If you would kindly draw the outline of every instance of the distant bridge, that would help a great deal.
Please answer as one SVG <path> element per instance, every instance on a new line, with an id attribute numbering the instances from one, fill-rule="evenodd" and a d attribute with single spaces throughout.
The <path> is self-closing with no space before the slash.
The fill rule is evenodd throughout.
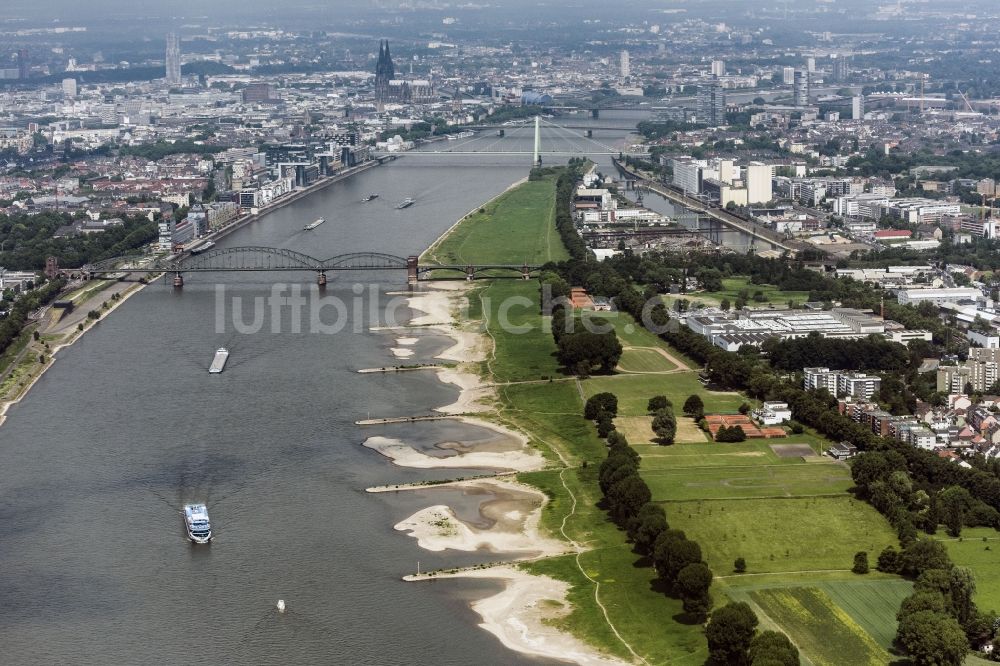
<path id="1" fill-rule="evenodd" d="M 82 272 L 89 278 L 104 277 L 121 273 L 172 274 L 174 287 L 182 287 L 184 273 L 235 272 L 283 272 L 306 271 L 316 273 L 318 285 L 326 285 L 328 272 L 406 270 L 408 284 L 414 284 L 431 272 L 457 273 L 469 280 L 506 273 L 526 280 L 537 274 L 540 266 L 524 264 L 420 264 L 418 255 L 404 257 L 376 252 L 347 253 L 324 259 L 318 259 L 290 249 L 254 246 L 238 246 L 214 249 L 199 253 L 153 259 L 133 257 L 119 257 L 83 266 Z"/>
<path id="2" fill-rule="evenodd" d="M 436 143 L 416 154 L 421 156 L 462 155 L 500 155 L 531 156 L 531 165 L 541 165 L 543 156 L 562 157 L 605 156 L 645 156 L 647 153 L 635 153 L 618 149 L 593 138 L 592 134 L 595 127 L 578 127 L 583 133 L 574 133 L 572 129 L 535 116 L 532 124 L 477 126 L 485 129 L 496 130 L 498 135 L 492 142 L 483 141 L 483 135 L 464 140 L 450 141 L 446 144 Z M 534 134 L 533 151 L 508 149 L 509 143 L 506 139 L 506 131 L 529 130 L 533 128 Z M 551 137 L 546 137 L 546 141 L 553 139 L 571 144 L 569 150 L 555 146 L 545 150 L 542 145 L 541 129 L 551 130 L 556 133 Z M 619 127 L 610 129 L 623 132 L 635 132 L 634 128 Z M 581 139 L 584 145 L 577 147 Z"/>

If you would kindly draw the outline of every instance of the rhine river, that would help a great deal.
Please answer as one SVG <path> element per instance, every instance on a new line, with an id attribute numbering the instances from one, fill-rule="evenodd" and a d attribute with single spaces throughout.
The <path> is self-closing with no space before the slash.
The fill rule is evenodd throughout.
<path id="1" fill-rule="evenodd" d="M 453 401 L 458 393 L 429 373 L 358 375 L 356 369 L 394 364 L 392 336 L 366 330 L 373 321 L 384 321 L 391 294 L 405 285 L 404 271 L 374 275 L 333 274 L 325 295 L 340 297 L 347 306 L 347 327 L 337 335 L 310 331 L 314 275 L 190 274 L 179 293 L 161 280 L 141 292 L 66 350 L 0 428 L 0 661 L 10 664 L 184 664 L 273 663 L 296 664 L 542 664 L 510 652 L 479 627 L 468 602 L 500 589 L 486 582 L 403 583 L 400 576 L 416 571 L 499 559 L 488 553 L 429 553 L 391 526 L 421 507 L 418 496 L 367 495 L 366 486 L 458 476 L 464 472 L 403 469 L 360 444 L 378 429 L 362 430 L 353 421 L 366 417 L 422 414 Z M 460 217 L 527 174 L 530 156 L 423 156 L 411 153 L 269 214 L 220 242 L 220 246 L 255 245 L 287 248 L 322 258 L 349 252 L 376 251 L 399 255 L 418 254 Z M 193 547 L 183 533 L 179 507 L 188 501 L 206 501 L 216 533 L 212 545 Z M 272 279 L 301 285 L 308 301 L 296 321 L 287 307 L 274 315 L 262 300 L 271 294 Z M 418 429 L 417 440 L 485 436 L 473 427 L 458 436 L 450 425 Z M 449 343 L 435 336 L 421 336 L 412 362 L 429 361 Z M 597 148 L 569 131 L 545 133 L 557 147 Z M 214 351 L 224 345 L 232 352 L 222 375 L 206 373 Z M 240 332 L 233 322 L 233 302 L 240 303 L 243 325 L 262 315 L 260 332 Z M 530 151 L 529 130 L 507 131 L 509 144 Z M 493 145 L 497 139 L 484 133 L 465 148 Z M 594 131 L 599 141 L 616 142 L 625 133 Z M 301 227 L 320 216 L 328 221 L 310 233 Z M 401 212 L 394 205 L 408 196 L 418 203 Z M 336 317 L 329 306 L 320 315 L 326 324 Z M 278 598 L 287 602 L 287 613 L 274 611 Z M 363 300 L 352 286 L 356 280 L 365 284 Z M 434 149 L 458 149 L 455 141 L 435 145 Z M 368 192 L 380 193 L 374 202 L 360 203 Z"/>

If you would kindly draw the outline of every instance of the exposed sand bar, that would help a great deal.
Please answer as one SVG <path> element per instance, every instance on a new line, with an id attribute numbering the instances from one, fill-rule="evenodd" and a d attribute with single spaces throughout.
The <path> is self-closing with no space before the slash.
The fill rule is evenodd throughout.
<path id="1" fill-rule="evenodd" d="M 533 471 L 545 467 L 545 459 L 539 454 L 533 451 L 475 451 L 442 457 L 428 455 L 415 449 L 399 439 L 377 436 L 373 436 L 364 441 L 363 445 L 376 451 L 389 459 L 397 466 L 426 469 L 452 468 L 471 469 L 481 468 L 514 471 Z"/>
<path id="2" fill-rule="evenodd" d="M 622 665 L 628 663 L 600 653 L 571 635 L 551 626 L 550 622 L 567 614 L 570 609 L 567 599 L 570 584 L 544 576 L 531 575 L 511 566 L 500 566 L 481 569 L 472 569 L 449 574 L 438 574 L 434 576 L 407 577 L 407 580 L 432 580 L 440 578 L 470 578 L 502 580 L 506 588 L 497 594 L 473 603 L 470 607 L 483 618 L 480 627 L 496 636 L 506 648 L 529 655 L 573 662 L 582 666 Z"/>
<path id="3" fill-rule="evenodd" d="M 544 494 L 532 487 L 501 479 L 481 479 L 452 483 L 449 488 L 489 494 L 495 498 L 480 505 L 480 515 L 493 523 L 488 529 L 477 529 L 458 518 L 449 506 L 438 504 L 421 510 L 394 526 L 396 530 L 407 532 L 418 541 L 419 546 L 430 551 L 456 550 L 469 552 L 484 549 L 494 553 L 514 553 L 532 557 L 550 556 L 566 553 L 570 550 L 565 543 L 544 536 L 539 530 L 541 510 L 548 500 Z M 427 491 L 433 494 L 435 487 L 428 487 Z"/>

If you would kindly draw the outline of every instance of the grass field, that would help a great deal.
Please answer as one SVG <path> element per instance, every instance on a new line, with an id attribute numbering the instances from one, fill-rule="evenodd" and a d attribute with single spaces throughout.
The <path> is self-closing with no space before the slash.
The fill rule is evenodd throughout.
<path id="1" fill-rule="evenodd" d="M 653 442 L 655 435 L 652 429 L 652 416 L 624 416 L 614 419 L 616 427 L 634 447 L 656 447 L 653 451 L 665 448 Z M 677 428 L 675 442 L 706 444 L 710 441 L 706 433 L 700 429 L 693 419 L 681 416 L 677 420 Z"/>
<path id="2" fill-rule="evenodd" d="M 942 537 L 952 560 L 957 565 L 971 569 L 975 577 L 977 591 L 975 601 L 982 611 L 1000 610 L 1000 533 L 990 528 L 964 528 L 962 532 L 961 540 Z M 987 540 L 983 541 L 984 536 Z"/>
<path id="3" fill-rule="evenodd" d="M 689 467 L 677 469 L 643 469 L 643 477 L 649 486 L 655 501 L 671 501 L 701 499 L 716 499 L 758 497 L 784 497 L 822 495 L 845 492 L 854 485 L 847 465 L 831 461 L 817 464 L 782 465 L 767 466 L 761 465 L 749 465 L 741 467 L 722 467 L 714 466 L 698 468 Z"/>
<path id="4" fill-rule="evenodd" d="M 513 264 L 540 264 L 567 259 L 568 255 L 555 228 L 555 176 L 550 176 L 541 180 L 526 182 L 506 192 L 466 218 L 445 238 L 425 252 L 421 262 L 445 264 L 490 263 Z"/>
<path id="5" fill-rule="evenodd" d="M 868 551 L 871 562 L 889 544 L 899 547 L 894 533 L 885 519 L 866 504 L 847 495 L 836 497 L 815 497 L 784 499 L 702 500 L 669 503 L 665 506 L 670 527 L 683 530 L 702 545 L 703 553 L 711 569 L 719 575 L 730 571 L 736 557 L 745 557 L 749 573 L 850 570 L 855 552 Z"/>
<path id="6" fill-rule="evenodd" d="M 671 361 L 665 356 L 655 349 L 647 348 L 629 348 L 624 350 L 618 366 L 619 371 L 634 373 L 653 373 L 674 371 L 678 369 L 677 364 Z"/>
<path id="7" fill-rule="evenodd" d="M 803 465 L 802 458 L 787 458 L 777 456 L 770 447 L 774 443 L 806 443 L 801 436 L 793 436 L 783 440 L 755 441 L 748 441 L 740 443 L 706 443 L 675 444 L 671 446 L 649 445 L 633 445 L 642 458 L 644 470 L 673 469 L 692 467 L 741 467 L 751 465 Z M 678 428 L 683 421 L 691 422 L 691 419 L 681 418 L 678 422 Z M 616 422 L 624 420 L 620 417 Z"/>
<path id="8" fill-rule="evenodd" d="M 747 290 L 750 296 L 747 300 L 749 307 L 761 307 L 769 304 L 786 308 L 788 300 L 792 300 L 799 304 L 808 300 L 810 292 L 802 291 L 784 291 L 773 285 L 764 284 L 760 285 L 751 284 L 747 277 L 723 278 L 721 290 L 712 292 L 701 292 L 691 295 L 694 299 L 703 301 L 707 304 L 717 305 L 723 299 L 728 299 L 734 307 L 740 291 Z M 766 300 L 762 302 L 753 300 L 753 295 L 758 291 L 762 292 Z"/>
<path id="9" fill-rule="evenodd" d="M 600 462 L 607 456 L 604 442 L 597 437 L 593 424 L 582 418 L 583 402 L 573 380 L 504 385 L 497 388 L 501 406 L 496 419 L 529 434 L 532 443 L 552 460 L 565 461 L 570 467 L 520 474 L 518 478 L 543 490 L 550 498 L 541 519 L 542 527 L 558 535 L 562 526 L 572 538 L 592 549 L 580 556 L 580 562 L 589 575 L 600 581 L 600 601 L 605 605 L 616 628 L 629 643 L 652 663 L 702 665 L 708 653 L 701 626 L 677 623 L 670 618 L 683 612 L 680 602 L 651 589 L 654 573 L 649 566 L 636 566 L 637 559 L 625 537 L 598 506 L 601 496 L 596 477 Z M 488 301 L 490 332 L 496 339 L 496 356 L 486 363 L 486 370 L 502 381 L 538 380 L 541 375 L 556 376 L 555 347 L 550 334 L 541 328 L 542 319 L 537 306 L 512 312 L 511 321 L 535 328 L 526 335 L 514 335 L 497 327 L 497 309 L 505 297 L 522 296 L 537 304 L 538 294 L 537 282 L 495 281 L 477 293 Z M 563 556 L 522 565 L 533 572 L 547 574 L 571 584 L 572 612 L 556 624 L 614 655 L 628 660 L 629 654 L 620 640 L 614 635 L 594 599 L 595 585 L 582 575 L 573 556 Z M 471 309 L 474 317 L 481 304 Z M 474 293 L 472 302 L 481 303 Z"/>
<path id="10" fill-rule="evenodd" d="M 555 345 L 550 331 L 538 305 L 538 283 L 534 281 L 498 280 L 491 282 L 478 293 L 490 307 L 488 329 L 495 342 L 496 354 L 488 369 L 495 379 L 501 382 L 535 380 L 560 376 L 555 355 Z M 511 326 L 500 326 L 498 310 L 502 303 L 515 303 L 514 299 L 525 299 L 532 305 L 511 307 L 506 310 L 505 317 Z M 482 305 L 480 298 L 474 295 L 470 299 L 469 316 L 475 319 L 481 317 Z"/>
<path id="11" fill-rule="evenodd" d="M 765 614 L 779 625 L 808 657 L 815 666 L 870 665 L 888 664 L 892 659 L 890 655 L 848 614 L 834 602 L 826 592 L 816 587 L 753 590 L 749 594 L 750 598 Z"/>
<path id="12" fill-rule="evenodd" d="M 833 573 L 811 576 L 805 586 L 822 590 L 883 648 L 891 651 L 896 632 L 895 616 L 903 599 L 911 593 L 914 585 L 909 581 L 877 574 L 861 576 L 850 573 Z M 772 580 L 766 580 L 771 577 L 744 577 L 736 576 L 725 580 L 724 589 L 727 596 L 734 600 L 751 601 L 750 593 L 757 590 L 801 587 L 787 578 Z"/>
<path id="13" fill-rule="evenodd" d="M 680 417 L 681 408 L 689 396 L 696 393 L 702 397 L 706 412 L 720 411 L 725 412 L 736 412 L 741 404 L 749 401 L 744 397 L 736 393 L 706 391 L 699 381 L 697 372 L 692 371 L 661 375 L 631 375 L 595 376 L 583 381 L 584 392 L 587 397 L 605 391 L 614 393 L 619 399 L 619 414 L 627 416 L 639 416 L 646 415 L 649 398 L 658 395 L 665 395 L 672 401 L 675 413 Z"/>

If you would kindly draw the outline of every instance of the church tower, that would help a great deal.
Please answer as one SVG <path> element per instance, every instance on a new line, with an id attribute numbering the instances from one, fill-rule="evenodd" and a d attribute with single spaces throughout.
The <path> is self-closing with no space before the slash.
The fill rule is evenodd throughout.
<path id="1" fill-rule="evenodd" d="M 387 101 L 390 95 L 389 84 L 395 77 L 395 71 L 389 48 L 388 40 L 380 40 L 379 50 L 379 54 L 376 66 L 375 79 L 375 91 L 376 101 L 381 103 Z"/>

